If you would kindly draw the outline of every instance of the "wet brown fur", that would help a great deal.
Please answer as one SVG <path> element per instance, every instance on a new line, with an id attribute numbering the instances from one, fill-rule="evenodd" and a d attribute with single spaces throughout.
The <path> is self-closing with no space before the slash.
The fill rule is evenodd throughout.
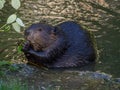
<path id="1" fill-rule="evenodd" d="M 80 67 L 91 62 L 95 61 L 96 55 L 93 45 L 93 44 L 86 30 L 83 30 L 80 25 L 74 22 L 70 21 L 66 22 L 64 22 L 56 26 L 53 26 L 48 24 L 40 23 L 31 25 L 26 31 L 25 29 L 25 37 L 27 41 L 25 45 L 23 50 L 29 62 L 35 63 L 37 64 L 41 64 L 49 68 L 57 68 L 66 67 L 64 68 L 73 67 Z"/>

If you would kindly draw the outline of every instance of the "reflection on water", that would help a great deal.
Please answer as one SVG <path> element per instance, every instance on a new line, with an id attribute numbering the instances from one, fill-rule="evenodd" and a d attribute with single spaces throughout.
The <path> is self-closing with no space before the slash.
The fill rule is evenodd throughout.
<path id="1" fill-rule="evenodd" d="M 96 68 L 96 70 L 98 70 L 114 75 L 112 76 L 120 77 L 120 40 L 119 42 L 120 34 L 120 29 L 114 28 L 109 28 L 109 24 L 108 27 L 101 28 L 103 29 L 101 30 L 100 31 L 96 33 L 96 38 L 98 46 L 98 47 L 100 50 L 100 56 L 99 63 L 97 63 Z M 116 20 L 118 19 L 117 17 Z"/>

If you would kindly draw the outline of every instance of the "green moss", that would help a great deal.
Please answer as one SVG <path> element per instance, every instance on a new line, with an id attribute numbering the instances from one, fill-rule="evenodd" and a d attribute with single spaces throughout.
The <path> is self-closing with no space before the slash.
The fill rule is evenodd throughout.
<path id="1" fill-rule="evenodd" d="M 4 76 L 7 72 L 11 72 L 16 71 L 20 69 L 20 67 L 18 66 L 13 65 L 11 62 L 7 61 L 0 61 L 0 76 Z"/>
<path id="2" fill-rule="evenodd" d="M 16 80 L 8 81 L 6 82 L 2 80 L 0 82 L 0 90 L 28 90 L 28 88 L 26 84 L 23 84 Z"/>

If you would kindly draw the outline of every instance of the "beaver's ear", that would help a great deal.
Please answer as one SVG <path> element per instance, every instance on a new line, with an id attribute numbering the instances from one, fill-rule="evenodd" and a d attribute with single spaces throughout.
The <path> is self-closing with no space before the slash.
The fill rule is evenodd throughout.
<path id="1" fill-rule="evenodd" d="M 52 33 L 56 35 L 60 33 L 59 32 L 61 31 L 61 28 L 57 26 L 56 25 L 52 31 Z"/>

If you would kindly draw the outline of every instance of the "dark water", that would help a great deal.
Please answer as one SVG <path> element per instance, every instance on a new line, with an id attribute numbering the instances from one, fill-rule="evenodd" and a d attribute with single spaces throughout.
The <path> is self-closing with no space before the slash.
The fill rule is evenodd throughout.
<path id="1" fill-rule="evenodd" d="M 99 63 L 97 63 L 96 68 L 96 70 L 99 70 L 110 74 L 114 76 L 115 77 L 120 77 L 120 40 L 119 42 L 120 36 L 120 28 L 118 28 L 118 29 L 114 27 L 112 28 L 109 27 L 109 23 L 107 27 L 103 27 L 100 31 L 95 34 L 96 36 L 97 44 L 100 51 L 100 54 Z M 114 20 L 115 20 L 119 19 L 117 17 L 113 19 L 113 23 L 114 25 Z"/>

